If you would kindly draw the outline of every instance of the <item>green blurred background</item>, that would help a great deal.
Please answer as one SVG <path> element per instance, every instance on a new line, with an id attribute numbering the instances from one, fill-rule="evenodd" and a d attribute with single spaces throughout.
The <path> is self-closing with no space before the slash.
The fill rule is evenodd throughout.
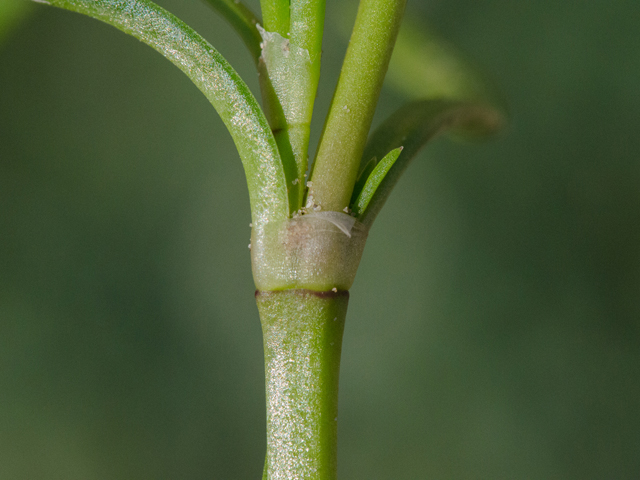
<path id="1" fill-rule="evenodd" d="M 598 0 L 587 2 L 487 0 L 409 1 L 409 16 L 426 20 L 495 77 L 510 105 L 513 122 L 502 137 L 479 146 L 438 139 L 414 163 L 373 227 L 352 295 L 344 343 L 340 399 L 340 479 L 634 479 L 640 476 L 640 40 L 640 1 Z M 110 27 L 78 15 L 34 4 L 20 23 L 10 21 L 9 0 L 0 0 L 0 24 L 12 24 L 0 43 L 0 479 L 259 479 L 265 448 L 262 348 L 248 253 L 250 215 L 242 168 L 230 139 L 213 109 L 182 73 L 149 48 Z M 230 28 L 198 1 L 166 0 L 159 2 L 210 39 L 256 91 L 256 77 L 248 54 Z M 316 115 L 316 140 L 347 42 L 338 24 L 344 2 L 329 0 L 323 70 Z M 377 122 L 406 100 L 390 89 L 382 95 Z"/>

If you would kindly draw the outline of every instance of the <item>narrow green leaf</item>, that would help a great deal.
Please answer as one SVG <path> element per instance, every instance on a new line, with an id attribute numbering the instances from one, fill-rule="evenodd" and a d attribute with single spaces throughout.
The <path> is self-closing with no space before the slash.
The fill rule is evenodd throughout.
<path id="1" fill-rule="evenodd" d="M 400 155 L 403 149 L 402 146 L 391 151 L 376 165 L 368 176 L 362 188 L 358 193 L 356 197 L 352 202 L 352 212 L 357 216 L 366 211 L 369 204 L 381 183 Z"/>
<path id="2" fill-rule="evenodd" d="M 350 204 L 354 204 L 355 200 L 362 190 L 369 176 L 375 167 L 377 163 L 377 158 L 373 157 L 366 163 L 362 165 L 355 185 Z"/>
<path id="3" fill-rule="evenodd" d="M 370 158 L 382 154 L 400 146 L 404 147 L 402 156 L 390 166 L 366 205 L 362 208 L 358 205 L 351 206 L 354 211 L 358 209 L 358 219 L 366 225 L 370 226 L 386 201 L 391 191 L 411 161 L 425 143 L 437 135 L 449 131 L 460 133 L 470 132 L 477 136 L 484 136 L 494 134 L 503 126 L 505 119 L 501 111 L 487 104 L 442 100 L 423 100 L 409 103 L 398 110 L 379 126 L 371 136 L 365 150 L 363 158 Z"/>
<path id="4" fill-rule="evenodd" d="M 254 226 L 270 221 L 288 218 L 289 212 L 285 176 L 276 143 L 263 112 L 247 86 L 223 57 L 204 39 L 176 17 L 149 0 L 49 0 L 49 4 L 84 14 L 105 22 L 131 35 L 154 48 L 182 70 L 205 95 L 214 107 L 231 134 L 242 160 L 248 184 Z"/>
<path id="5" fill-rule="evenodd" d="M 223 16 L 236 31 L 240 36 L 249 50 L 256 64 L 258 64 L 259 58 L 261 54 L 261 37 L 256 27 L 260 20 L 246 5 L 239 0 L 205 0 L 211 7 Z"/>

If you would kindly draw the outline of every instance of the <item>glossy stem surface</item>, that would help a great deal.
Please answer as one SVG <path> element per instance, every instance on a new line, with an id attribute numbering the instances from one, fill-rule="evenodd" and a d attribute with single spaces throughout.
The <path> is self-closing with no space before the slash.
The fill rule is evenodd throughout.
<path id="1" fill-rule="evenodd" d="M 282 158 L 287 179 L 287 189 L 289 193 L 290 211 L 295 212 L 301 208 L 306 187 L 305 175 L 308 167 L 308 151 L 311 119 L 319 80 L 325 7 L 325 0 L 292 0 L 286 3 L 288 18 L 287 30 L 283 34 L 278 22 L 268 20 L 267 13 L 269 9 L 265 9 L 265 26 L 259 28 L 263 38 L 261 55 L 259 65 L 259 75 L 264 107 Z M 278 2 L 264 2 L 273 6 Z M 283 13 L 276 18 L 284 17 Z"/>
<path id="2" fill-rule="evenodd" d="M 316 292 L 308 290 L 286 290 L 255 293 L 261 320 L 264 342 L 267 408 L 267 450 L 264 480 L 337 480 L 337 445 L 338 383 L 342 338 L 349 295 L 347 291 L 331 292 Z"/>
<path id="3" fill-rule="evenodd" d="M 306 204 L 307 208 L 318 204 L 323 210 L 341 211 L 348 206 L 356 179 L 361 158 L 403 14 L 406 0 L 361 0 L 354 28 L 319 146 L 311 176 L 312 185 L 309 189 Z"/>
<path id="4" fill-rule="evenodd" d="M 270 32 L 275 32 L 288 39 L 290 26 L 290 15 L 289 0 L 260 0 L 263 23 L 263 27 Z"/>

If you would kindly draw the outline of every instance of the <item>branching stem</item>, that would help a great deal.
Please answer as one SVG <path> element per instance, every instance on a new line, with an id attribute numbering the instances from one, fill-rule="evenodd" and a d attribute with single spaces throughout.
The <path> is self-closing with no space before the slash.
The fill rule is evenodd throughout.
<path id="1" fill-rule="evenodd" d="M 406 0 L 361 0 L 355 25 L 319 147 L 311 175 L 312 184 L 306 205 L 317 204 L 324 210 L 342 211 L 349 203 L 365 144 L 404 10 Z"/>

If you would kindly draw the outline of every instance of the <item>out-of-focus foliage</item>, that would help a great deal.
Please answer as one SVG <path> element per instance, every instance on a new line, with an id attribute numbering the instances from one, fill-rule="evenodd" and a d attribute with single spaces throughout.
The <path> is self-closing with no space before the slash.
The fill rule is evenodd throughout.
<path id="1" fill-rule="evenodd" d="M 33 5 L 25 0 L 0 0 L 0 46 L 8 35 L 20 22 L 27 14 Z"/>
<path id="2" fill-rule="evenodd" d="M 418 23 L 417 19 L 408 18 L 404 23 L 399 34 L 387 77 L 388 84 L 409 98 L 483 99 L 497 96 L 489 87 L 487 81 L 475 67 L 472 61 L 466 57 L 459 49 L 436 33 L 425 23 Z"/>
<path id="3" fill-rule="evenodd" d="M 637 34 L 638 2 L 525 2 L 456 0 L 449 2 L 410 2 L 409 16 L 419 25 L 422 17 L 496 79 L 509 103 L 512 120 L 508 133 L 491 143 L 466 145 L 439 139 L 415 160 L 373 226 L 351 297 L 342 359 L 339 476 L 346 479 L 496 478 L 567 479 L 635 478 L 640 470 L 640 204 L 640 138 L 636 133 L 640 107 L 640 38 Z M 248 254 L 250 214 L 243 171 L 230 137 L 203 95 L 171 64 L 147 47 L 100 22 L 38 5 L 33 16 L 12 32 L 0 51 L 0 479 L 260 478 L 264 456 L 264 408 L 262 347 Z M 229 26 L 197 2 L 167 0 L 160 3 L 209 39 L 258 92 L 251 57 Z M 328 23 L 315 128 L 320 127 L 346 46 L 334 23 Z M 408 99 L 392 88 L 382 96 L 379 122 Z"/>

